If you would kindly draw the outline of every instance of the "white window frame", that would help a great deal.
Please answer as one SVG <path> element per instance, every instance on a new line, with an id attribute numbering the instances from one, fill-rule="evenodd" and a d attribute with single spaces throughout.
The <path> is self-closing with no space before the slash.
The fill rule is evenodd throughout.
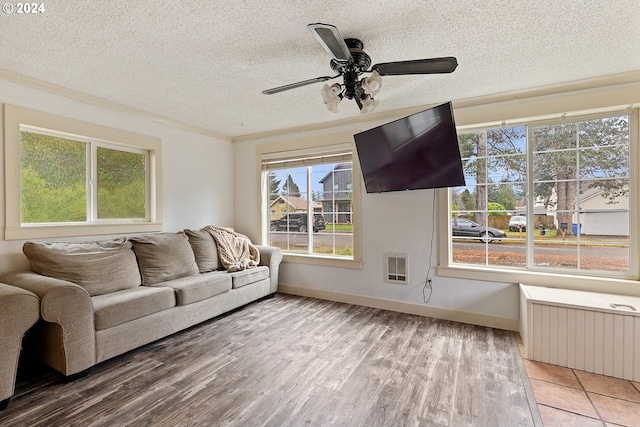
<path id="1" fill-rule="evenodd" d="M 633 188 L 630 194 L 630 268 L 629 277 L 621 278 L 613 274 L 609 277 L 603 276 L 600 272 L 596 275 L 583 272 L 574 274 L 561 271 L 536 271 L 487 266 L 479 266 L 456 264 L 451 263 L 451 237 L 450 214 L 451 208 L 450 193 L 448 189 L 441 189 L 438 196 L 439 212 L 439 233 L 441 237 L 439 245 L 439 261 L 438 274 L 442 276 L 487 281 L 513 283 L 522 283 L 534 285 L 586 290 L 600 292 L 633 294 L 640 293 L 639 282 L 640 261 L 638 257 L 638 246 L 640 238 L 639 218 L 640 214 L 640 175 L 638 171 L 640 167 L 639 146 L 640 122 L 638 109 L 620 105 L 615 108 L 611 107 L 585 111 L 581 110 L 554 115 L 531 116 L 520 119 L 514 118 L 508 121 L 488 124 L 470 124 L 458 125 L 458 133 L 499 125 L 518 125 L 525 124 L 531 127 L 552 119 L 562 118 L 568 121 L 586 116 L 595 116 L 623 114 L 629 114 L 630 144 L 630 182 Z"/>
<path id="2" fill-rule="evenodd" d="M 353 258 L 306 253 L 283 252 L 284 262 L 351 268 L 361 268 L 361 179 L 357 178 L 361 176 L 352 133 L 342 133 L 293 141 L 285 141 L 257 146 L 258 173 L 259 203 L 260 208 L 259 223 L 259 233 L 263 245 L 269 243 L 269 181 L 267 175 L 263 170 L 263 161 L 275 162 L 279 159 L 290 159 L 294 157 L 306 158 L 321 157 L 323 153 L 347 150 L 351 152 L 351 160 L 353 167 L 352 204 L 353 208 Z"/>
<path id="3" fill-rule="evenodd" d="M 5 239 L 8 240 L 130 233 L 162 231 L 162 141 L 158 138 L 92 124 L 73 119 L 6 104 L 4 109 L 5 151 Z M 91 141 L 91 150 L 95 150 L 98 145 L 108 148 L 144 154 L 148 156 L 148 164 L 146 181 L 147 197 L 147 219 L 110 219 L 98 220 L 94 218 L 86 222 L 45 224 L 21 224 L 20 154 L 20 130 L 38 133 L 46 133 L 82 141 Z M 87 197 L 92 197 L 89 191 Z"/>

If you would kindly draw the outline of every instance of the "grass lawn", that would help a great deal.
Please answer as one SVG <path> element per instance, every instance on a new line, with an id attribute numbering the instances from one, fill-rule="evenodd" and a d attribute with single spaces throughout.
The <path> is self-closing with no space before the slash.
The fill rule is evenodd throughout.
<path id="1" fill-rule="evenodd" d="M 326 226 L 326 230 L 329 231 L 349 232 L 353 232 L 353 225 L 351 224 L 333 224 L 327 223 Z"/>
<path id="2" fill-rule="evenodd" d="M 556 229 L 547 229 L 544 235 L 540 237 L 540 229 L 536 228 L 534 234 L 534 238 L 537 244 L 558 244 L 573 243 L 577 242 L 577 236 L 567 234 L 563 240 L 561 231 Z M 613 245 L 628 246 L 629 242 L 628 236 L 596 236 L 582 235 L 580 238 L 580 245 Z M 520 232 L 505 231 L 508 239 L 520 239 Z M 522 239 L 526 239 L 527 232 L 522 232 Z M 519 243 L 515 240 L 510 243 Z"/>
<path id="3" fill-rule="evenodd" d="M 332 248 L 326 247 L 318 247 L 314 248 L 314 253 L 319 254 L 325 254 L 341 256 L 345 256 L 352 257 L 353 255 L 353 248 L 337 248 L 335 249 L 335 253 L 333 253 Z"/>

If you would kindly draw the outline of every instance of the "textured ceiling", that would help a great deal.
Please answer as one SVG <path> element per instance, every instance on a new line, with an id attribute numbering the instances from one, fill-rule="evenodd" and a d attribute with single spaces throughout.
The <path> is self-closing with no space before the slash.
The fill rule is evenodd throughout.
<path id="1" fill-rule="evenodd" d="M 508 1 L 422 0 L 363 1 L 225 0 L 206 1 L 160 0 L 46 0 L 44 13 L 27 15 L 14 13 L 0 15 L 0 69 L 231 136 L 238 136 L 360 116 L 356 102 L 344 100 L 335 115 L 324 108 L 320 93 L 320 83 L 272 95 L 261 95 L 262 90 L 319 76 L 332 75 L 328 56 L 305 25 L 320 22 L 336 25 L 343 36 L 360 38 L 374 63 L 456 55 L 460 67 L 450 75 L 384 76 L 377 112 L 545 86 L 570 81 L 640 70 L 640 0 L 512 0 Z"/>

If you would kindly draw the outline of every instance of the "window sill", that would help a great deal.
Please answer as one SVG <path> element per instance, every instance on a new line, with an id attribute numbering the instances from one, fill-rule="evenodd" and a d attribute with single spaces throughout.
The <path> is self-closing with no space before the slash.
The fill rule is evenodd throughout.
<path id="1" fill-rule="evenodd" d="M 63 225 L 45 225 L 23 226 L 7 226 L 5 229 L 5 240 L 37 239 L 67 237 L 99 235 L 116 234 L 123 234 L 157 232 L 162 231 L 163 225 L 161 222 L 139 222 L 135 223 L 101 223 L 85 224 Z"/>
<path id="2" fill-rule="evenodd" d="M 283 256 L 283 262 L 289 263 L 293 263 L 324 266 L 341 268 L 362 269 L 362 262 L 359 260 L 340 258 L 342 257 L 321 256 L 302 254 L 284 253 Z"/>
<path id="3" fill-rule="evenodd" d="M 633 279 L 599 277 L 545 272 L 536 272 L 517 270 L 498 270 L 490 268 L 470 266 L 442 266 L 437 269 L 438 276 L 471 280 L 507 283 L 522 283 L 530 285 L 550 287 L 627 295 L 640 296 L 640 281 Z"/>

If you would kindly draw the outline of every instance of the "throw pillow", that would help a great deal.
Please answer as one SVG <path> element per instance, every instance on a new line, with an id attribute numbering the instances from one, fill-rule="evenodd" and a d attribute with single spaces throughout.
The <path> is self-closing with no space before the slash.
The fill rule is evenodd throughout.
<path id="1" fill-rule="evenodd" d="M 203 273 L 218 270 L 221 266 L 219 262 L 216 243 L 212 236 L 209 232 L 202 230 L 193 230 L 185 229 L 184 231 L 188 237 L 190 243 L 195 256 L 195 259 L 199 269 L 199 273 Z"/>
<path id="2" fill-rule="evenodd" d="M 160 233 L 143 235 L 129 238 L 133 243 L 133 249 L 138 259 L 143 285 L 149 285 L 198 273 L 198 267 L 195 261 L 195 257 L 187 236 L 183 231 L 175 233 Z"/>
<path id="3" fill-rule="evenodd" d="M 91 296 L 99 295 L 135 287 L 141 285 L 141 279 L 135 254 L 132 250 L 132 244 L 123 237 L 118 239 L 101 241 L 71 243 L 65 242 L 52 242 L 30 241 L 24 242 L 23 251 L 29 260 L 32 270 L 38 274 L 72 282 L 84 287 Z"/>

